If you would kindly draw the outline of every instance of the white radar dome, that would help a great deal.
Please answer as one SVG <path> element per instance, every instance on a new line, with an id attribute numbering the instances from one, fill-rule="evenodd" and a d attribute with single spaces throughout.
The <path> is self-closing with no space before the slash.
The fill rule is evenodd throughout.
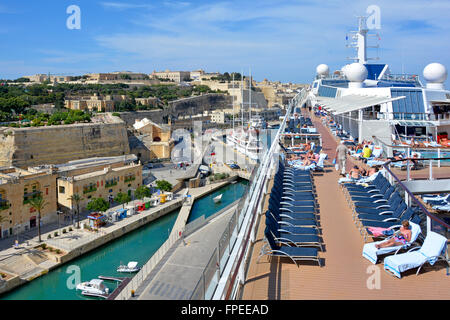
<path id="1" fill-rule="evenodd" d="M 368 75 L 368 71 L 366 67 L 363 64 L 359 63 L 354 63 L 349 65 L 348 65 L 343 68 L 344 73 L 348 80 L 352 82 L 358 82 L 362 83 L 363 82 L 367 79 Z"/>
<path id="2" fill-rule="evenodd" d="M 329 73 L 329 69 L 328 65 L 324 64 L 319 64 L 321 65 L 317 66 L 316 71 L 318 75 L 323 76 L 327 76 Z"/>
<path id="3" fill-rule="evenodd" d="M 446 80 L 448 75 L 447 70 L 445 66 L 439 63 L 431 63 L 426 66 L 423 71 L 423 74 L 426 81 L 432 83 L 444 83 Z"/>

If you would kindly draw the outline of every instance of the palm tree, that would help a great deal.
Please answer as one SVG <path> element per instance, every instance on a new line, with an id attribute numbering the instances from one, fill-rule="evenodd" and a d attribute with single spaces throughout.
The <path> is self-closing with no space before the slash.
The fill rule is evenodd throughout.
<path id="1" fill-rule="evenodd" d="M 43 209 L 48 203 L 44 201 L 44 200 L 41 195 L 37 196 L 37 197 L 30 199 L 28 204 L 38 212 L 38 219 L 37 223 L 38 227 L 38 234 L 39 240 L 37 241 L 41 242 L 41 232 L 40 228 L 41 212 Z"/>
<path id="2" fill-rule="evenodd" d="M 80 220 L 79 217 L 80 212 L 79 205 L 82 200 L 85 200 L 78 194 L 73 194 L 67 199 L 75 203 L 77 207 L 77 229 L 79 229 L 80 228 L 79 223 Z"/>

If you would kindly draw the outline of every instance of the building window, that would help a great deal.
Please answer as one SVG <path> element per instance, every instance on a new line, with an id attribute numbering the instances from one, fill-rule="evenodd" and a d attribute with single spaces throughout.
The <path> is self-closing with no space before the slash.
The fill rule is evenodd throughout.
<path id="1" fill-rule="evenodd" d="M 90 184 L 83 187 L 83 194 L 92 193 L 90 192 L 95 192 L 97 189 L 95 184 L 94 183 L 90 183 Z"/>
<path id="2" fill-rule="evenodd" d="M 60 193 L 64 194 L 65 192 L 65 187 L 61 186 L 59 188 L 59 193 Z"/>

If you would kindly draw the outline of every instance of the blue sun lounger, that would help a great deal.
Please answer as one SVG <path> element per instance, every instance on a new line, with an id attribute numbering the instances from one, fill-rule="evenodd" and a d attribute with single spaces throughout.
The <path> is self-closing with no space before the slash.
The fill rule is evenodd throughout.
<path id="1" fill-rule="evenodd" d="M 318 252 L 317 248 L 294 247 L 286 246 L 278 246 L 271 232 L 265 229 L 265 239 L 267 242 L 267 244 L 262 246 L 260 254 L 257 259 L 257 263 L 262 256 L 267 255 L 271 257 L 287 257 L 291 259 L 297 266 L 299 266 L 298 262 L 307 260 L 311 261 L 317 261 L 320 266 L 322 266 Z"/>

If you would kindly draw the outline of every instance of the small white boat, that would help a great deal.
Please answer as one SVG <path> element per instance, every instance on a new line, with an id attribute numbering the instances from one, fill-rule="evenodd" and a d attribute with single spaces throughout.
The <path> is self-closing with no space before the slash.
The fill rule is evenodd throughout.
<path id="1" fill-rule="evenodd" d="M 91 280 L 92 281 L 79 283 L 76 287 L 77 290 L 81 290 L 83 295 L 98 296 L 104 296 L 109 294 L 109 288 L 106 287 L 101 279 L 93 279 Z"/>
<path id="2" fill-rule="evenodd" d="M 138 264 L 138 262 L 137 262 L 131 261 L 133 262 L 130 262 L 126 265 L 121 265 L 117 268 L 117 272 L 131 273 L 138 272 L 140 269 L 141 268 L 137 266 Z"/>
<path id="3" fill-rule="evenodd" d="M 223 194 L 220 194 L 220 195 L 214 198 L 213 199 L 214 203 L 217 203 L 221 201 Z"/>

